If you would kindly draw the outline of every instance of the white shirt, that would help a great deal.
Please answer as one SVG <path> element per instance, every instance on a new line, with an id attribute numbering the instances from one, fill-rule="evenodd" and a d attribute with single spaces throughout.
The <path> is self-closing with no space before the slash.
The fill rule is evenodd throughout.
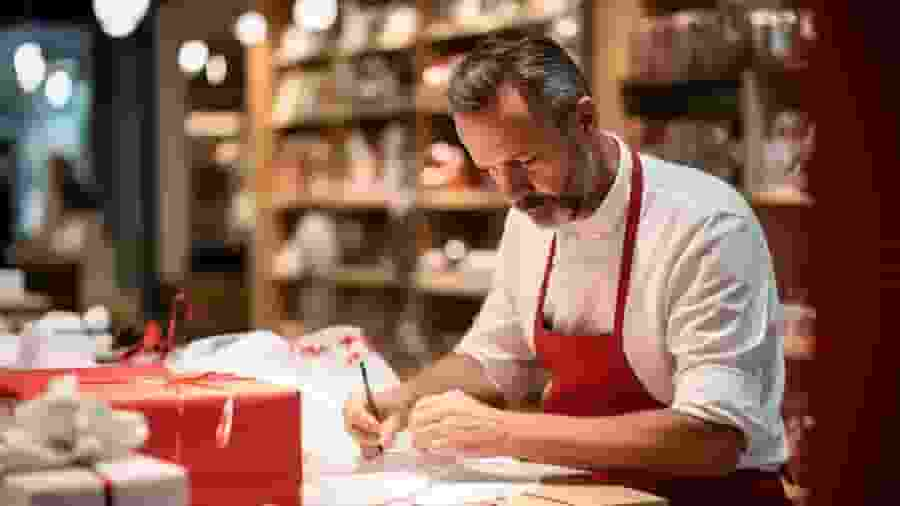
<path id="1" fill-rule="evenodd" d="M 744 432 L 749 446 L 738 463 L 741 468 L 775 469 L 786 460 L 787 450 L 780 410 L 785 380 L 781 312 L 769 249 L 760 223 L 742 195 L 724 181 L 695 169 L 641 154 L 644 178 L 642 209 L 624 325 L 624 349 L 637 377 L 653 397 L 679 412 L 736 427 Z M 537 298 L 554 229 L 540 229 L 523 213 L 513 208 L 508 214 L 499 248 L 493 287 L 473 325 L 455 350 L 478 359 L 491 379 L 509 400 L 518 400 L 535 389 L 533 328 L 537 307 Z M 593 335 L 611 333 L 632 167 L 632 153 L 619 138 L 620 160 L 613 187 L 599 209 L 589 217 L 557 228 L 557 250 L 544 310 L 555 331 L 566 334 Z"/>

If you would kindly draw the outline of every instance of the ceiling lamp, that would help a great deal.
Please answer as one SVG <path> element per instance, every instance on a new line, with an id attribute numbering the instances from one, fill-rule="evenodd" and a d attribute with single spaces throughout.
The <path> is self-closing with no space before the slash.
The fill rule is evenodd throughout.
<path id="1" fill-rule="evenodd" d="M 93 9 L 102 29 L 111 37 L 118 38 L 130 35 L 138 26 L 146 14 L 150 6 L 150 0 L 93 0 Z"/>
<path id="2" fill-rule="evenodd" d="M 71 98 L 72 94 L 72 81 L 68 74 L 65 70 L 56 70 L 49 75 L 45 86 L 45 92 L 48 100 L 52 107 L 59 109 L 66 106 Z"/>
<path id="3" fill-rule="evenodd" d="M 224 55 L 217 55 L 212 57 L 211 57 L 206 65 L 206 76 L 209 83 L 213 85 L 221 85 L 226 79 L 228 70 L 227 61 Z"/>
<path id="4" fill-rule="evenodd" d="M 178 52 L 178 63 L 182 70 L 189 74 L 195 74 L 201 71 L 206 66 L 209 56 L 209 51 L 208 46 L 202 41 L 194 40 L 183 43 Z"/>
<path id="5" fill-rule="evenodd" d="M 18 82 L 21 88 L 27 93 L 31 93 L 39 87 L 45 76 L 47 66 L 40 46 L 32 42 L 25 42 L 16 49 L 14 56 L 14 66 Z"/>
<path id="6" fill-rule="evenodd" d="M 266 40 L 268 28 L 266 18 L 254 10 L 243 14 L 239 17 L 235 25 L 235 34 L 241 44 L 247 47 L 253 46 L 261 43 Z"/>
<path id="7" fill-rule="evenodd" d="M 296 0 L 293 9 L 293 19 L 296 24 L 308 31 L 315 32 L 319 32 L 324 31 L 332 27 L 336 21 L 338 16 L 338 5 L 337 0 Z"/>

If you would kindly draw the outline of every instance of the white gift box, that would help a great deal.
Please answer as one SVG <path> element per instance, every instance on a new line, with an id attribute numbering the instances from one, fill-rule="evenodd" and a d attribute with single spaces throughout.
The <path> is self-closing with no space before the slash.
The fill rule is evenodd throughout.
<path id="1" fill-rule="evenodd" d="M 118 506 L 185 506 L 189 505 L 188 479 L 184 469 L 176 465 L 142 455 L 134 455 L 123 459 L 102 461 L 90 467 L 71 467 L 27 473 L 13 474 L 5 477 L 0 487 L 0 504 L 7 506 L 104 506 L 108 504 L 105 485 L 101 475 L 110 480 L 112 503 Z"/>

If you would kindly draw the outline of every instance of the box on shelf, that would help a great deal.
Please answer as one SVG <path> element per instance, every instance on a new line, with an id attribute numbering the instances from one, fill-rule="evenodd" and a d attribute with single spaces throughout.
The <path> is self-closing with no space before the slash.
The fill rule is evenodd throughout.
<path id="1" fill-rule="evenodd" d="M 99 462 L 91 466 L 77 466 L 65 468 L 13 474 L 5 476 L 0 487 L 0 504 L 7 506 L 105 506 L 109 504 L 120 506 L 187 506 L 190 500 L 187 474 L 182 467 L 142 455 L 136 455 L 126 458 Z"/>
<path id="2" fill-rule="evenodd" d="M 150 365 L 91 369 L 0 372 L 0 398 L 31 399 L 43 392 L 51 377 L 72 372 L 78 377 L 80 393 L 110 402 L 112 407 L 143 412 L 149 422 L 150 434 L 140 453 L 184 466 L 190 474 L 191 504 L 200 506 L 209 504 L 250 505 L 268 504 L 290 506 L 297 505 L 301 468 L 300 398 L 296 389 L 267 384 L 231 375 L 215 374 L 176 376 L 162 366 Z"/>

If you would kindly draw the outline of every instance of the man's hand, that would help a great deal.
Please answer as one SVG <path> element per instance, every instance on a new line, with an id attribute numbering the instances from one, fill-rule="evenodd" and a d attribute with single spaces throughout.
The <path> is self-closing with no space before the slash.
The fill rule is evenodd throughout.
<path id="1" fill-rule="evenodd" d="M 458 390 L 454 390 L 448 393 L 426 397 L 417 402 L 410 415 L 409 426 L 414 446 L 419 450 L 459 454 L 468 457 L 485 457 L 502 456 L 507 454 L 508 435 L 501 420 L 503 412 L 482 403 Z"/>
<path id="2" fill-rule="evenodd" d="M 397 401 L 391 402 L 388 395 L 376 396 L 375 401 L 381 415 L 387 417 L 379 423 L 369 408 L 365 394 L 361 392 L 356 392 L 346 401 L 343 410 L 345 429 L 359 445 L 364 458 L 372 458 L 379 454 L 379 445 L 386 449 L 392 446 L 397 433 L 405 429 L 409 418 L 410 408 L 408 404 Z"/>

